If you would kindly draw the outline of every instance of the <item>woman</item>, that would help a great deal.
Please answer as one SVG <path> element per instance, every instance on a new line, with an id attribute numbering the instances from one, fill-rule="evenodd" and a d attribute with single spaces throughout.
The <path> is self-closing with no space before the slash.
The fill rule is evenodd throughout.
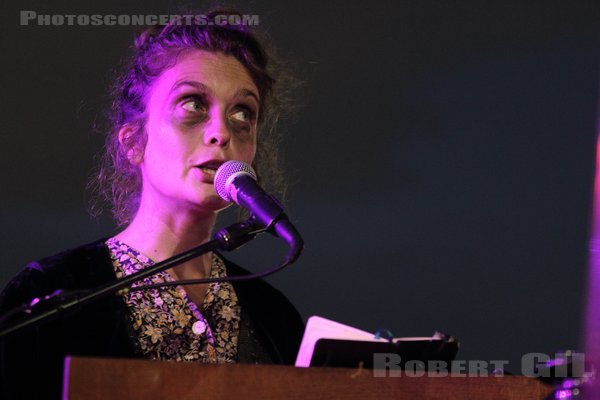
<path id="1" fill-rule="evenodd" d="M 275 81 L 268 69 L 268 57 L 261 45 L 246 26 L 173 24 L 148 28 L 136 39 L 136 50 L 128 69 L 119 83 L 114 104 L 114 128 L 107 140 L 107 156 L 95 182 L 100 193 L 113 202 L 113 214 L 124 229 L 114 236 L 29 264 L 7 287 L 0 298 L 0 314 L 36 297 L 47 295 L 57 289 L 67 290 L 90 289 L 135 272 L 209 240 L 217 213 L 228 206 L 213 190 L 213 180 L 216 169 L 225 161 L 233 159 L 252 164 L 259 169 L 265 155 L 261 133 L 267 128 Z M 231 285 L 227 283 L 146 290 L 100 300 L 75 313 L 33 329 L 23 330 L 2 340 L 2 387 L 6 398 L 31 396 L 58 397 L 60 392 L 62 364 L 65 355 L 130 357 L 214 363 L 242 362 L 293 363 L 303 330 L 302 322 L 296 310 L 283 295 L 263 281 L 250 281 Z M 212 252 L 144 280 L 138 284 L 242 274 L 247 272 Z M 209 19 L 224 12 L 209 14 Z"/>

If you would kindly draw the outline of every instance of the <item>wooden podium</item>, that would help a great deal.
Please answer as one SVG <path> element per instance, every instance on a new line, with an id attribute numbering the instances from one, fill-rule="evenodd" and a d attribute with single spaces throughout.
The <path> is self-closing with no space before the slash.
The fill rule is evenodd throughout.
<path id="1" fill-rule="evenodd" d="M 385 399 L 479 399 L 544 399 L 552 393 L 552 387 L 531 378 L 511 376 L 500 377 L 434 376 L 412 377 L 408 376 L 394 377 L 373 377 L 373 370 L 340 368 L 296 368 L 291 366 L 230 364 L 226 365 L 216 365 L 125 359 L 111 359 L 68 357 L 65 363 L 64 400 L 123 399 L 182 399 L 259 399 L 263 400 L 280 399 L 366 399 L 370 398 Z"/>

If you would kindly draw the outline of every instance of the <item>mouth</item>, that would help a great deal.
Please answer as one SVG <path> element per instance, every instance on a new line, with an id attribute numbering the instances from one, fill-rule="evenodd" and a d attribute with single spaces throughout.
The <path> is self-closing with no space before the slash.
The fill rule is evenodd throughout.
<path id="1" fill-rule="evenodd" d="M 206 179 L 203 179 L 212 182 L 217 170 L 225 161 L 219 160 L 210 160 L 195 166 L 198 169 L 202 172 L 202 176 Z"/>
<path id="2" fill-rule="evenodd" d="M 216 173 L 217 168 L 215 168 L 202 166 L 200 167 L 196 167 L 199 168 L 203 173 L 214 176 Z"/>

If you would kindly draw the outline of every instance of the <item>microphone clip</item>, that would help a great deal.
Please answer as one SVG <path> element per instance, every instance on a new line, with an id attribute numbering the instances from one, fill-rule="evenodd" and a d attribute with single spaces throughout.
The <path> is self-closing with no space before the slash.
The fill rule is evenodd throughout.
<path id="1" fill-rule="evenodd" d="M 250 217 L 249 219 L 220 229 L 213 237 L 219 244 L 219 249 L 226 251 L 231 251 L 240 247 L 251 240 L 257 235 L 266 231 L 266 227 L 261 227 L 255 222 L 253 217 Z"/>

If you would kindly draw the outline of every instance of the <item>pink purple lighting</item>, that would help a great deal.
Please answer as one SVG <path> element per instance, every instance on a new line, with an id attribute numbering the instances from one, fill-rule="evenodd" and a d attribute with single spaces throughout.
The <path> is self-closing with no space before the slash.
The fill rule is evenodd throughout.
<path id="1" fill-rule="evenodd" d="M 585 329 L 586 361 L 591 365 L 598 365 L 600 360 L 600 160 L 599 156 L 600 152 L 600 136 L 597 141 L 596 156 L 596 170 L 594 188 L 593 217 L 592 222 L 592 231 L 589 246 L 590 254 L 589 258 L 586 315 Z M 587 399 L 600 399 L 600 386 L 597 381 L 597 379 L 593 379 L 589 388 L 584 392 Z"/>
<path id="2" fill-rule="evenodd" d="M 68 400 L 69 396 L 68 394 L 69 390 L 69 382 L 70 366 L 71 358 L 67 356 L 68 357 L 65 357 L 63 373 L 63 381 L 62 396 L 62 400 Z"/>

